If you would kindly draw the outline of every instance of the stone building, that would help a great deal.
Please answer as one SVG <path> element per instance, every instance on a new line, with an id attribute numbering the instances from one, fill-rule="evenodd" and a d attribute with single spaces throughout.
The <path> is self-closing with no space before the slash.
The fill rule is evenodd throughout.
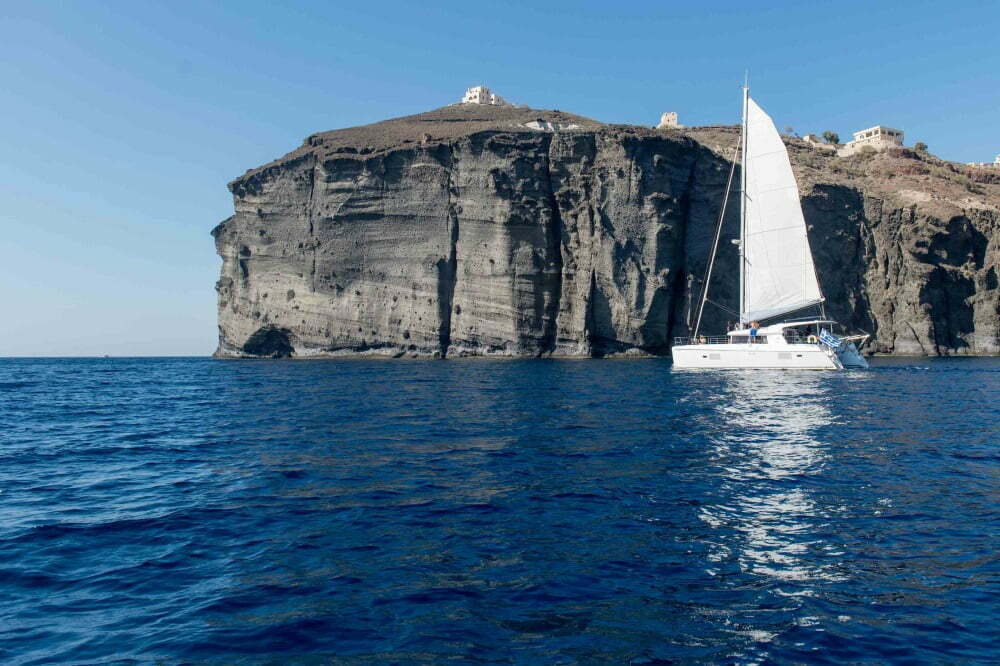
<path id="1" fill-rule="evenodd" d="M 500 96 L 495 94 L 487 86 L 478 86 L 467 89 L 463 98 L 460 103 L 465 104 L 479 104 L 499 106 L 513 106 Z"/>
<path id="2" fill-rule="evenodd" d="M 675 128 L 683 128 L 683 126 L 679 124 L 677 112 L 666 112 L 661 115 L 660 121 L 656 129 Z"/>
<path id="3" fill-rule="evenodd" d="M 804 141 L 812 147 L 818 149 L 830 151 L 834 151 L 837 150 L 837 144 L 828 143 L 820 137 L 814 134 L 806 134 L 803 138 Z"/>
<path id="4" fill-rule="evenodd" d="M 854 139 L 838 150 L 838 155 L 844 156 L 854 154 L 866 146 L 879 150 L 895 147 L 899 147 L 903 145 L 904 134 L 902 130 L 881 126 L 875 126 L 870 128 L 853 133 Z"/>

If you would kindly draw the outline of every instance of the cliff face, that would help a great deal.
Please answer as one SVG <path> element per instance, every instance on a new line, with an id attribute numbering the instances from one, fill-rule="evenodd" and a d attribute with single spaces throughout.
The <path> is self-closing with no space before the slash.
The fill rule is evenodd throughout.
<path id="1" fill-rule="evenodd" d="M 570 356 L 668 352 L 672 336 L 686 335 L 694 316 L 736 135 L 734 128 L 656 131 L 637 127 L 609 126 L 565 113 L 455 105 L 419 116 L 312 136 L 297 150 L 230 183 L 236 213 L 212 231 L 223 263 L 219 283 L 219 356 L 319 356 L 340 354 Z M 792 139 L 791 146 L 816 263 L 830 316 L 873 333 L 876 351 L 903 354 L 983 354 L 1000 352 L 1000 291 L 996 282 L 1000 253 L 1000 178 L 968 173 L 933 158 L 908 152 L 835 159 Z M 738 234 L 738 206 L 730 206 L 710 298 L 729 308 L 736 302 L 735 252 L 728 240 Z M 721 332 L 732 316 L 708 304 L 702 330 Z M 549 132 L 529 129 L 523 124 L 537 119 L 572 130 Z"/>

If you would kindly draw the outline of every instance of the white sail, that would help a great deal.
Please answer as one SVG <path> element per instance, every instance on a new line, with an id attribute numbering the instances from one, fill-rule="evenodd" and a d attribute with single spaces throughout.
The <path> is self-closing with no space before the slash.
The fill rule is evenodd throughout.
<path id="1" fill-rule="evenodd" d="M 743 158 L 745 162 L 745 217 L 744 250 L 745 257 L 743 321 L 759 320 L 790 312 L 823 301 L 816 277 L 797 187 L 785 146 L 771 119 L 752 99 L 748 98 L 746 113 L 746 139 Z"/>

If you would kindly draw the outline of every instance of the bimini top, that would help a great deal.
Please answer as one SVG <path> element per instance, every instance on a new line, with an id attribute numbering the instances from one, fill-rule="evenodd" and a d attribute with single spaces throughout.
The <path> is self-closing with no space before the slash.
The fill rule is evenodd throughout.
<path id="1" fill-rule="evenodd" d="M 835 324 L 835 321 L 823 319 L 815 319 L 811 320 L 803 320 L 782 322 L 761 327 L 757 329 L 757 334 L 764 336 L 771 334 L 774 335 L 779 335 L 783 333 L 784 329 L 802 326 L 806 326 L 826 324 Z M 749 335 L 749 328 L 731 330 L 727 335 L 730 336 L 745 336 Z"/>

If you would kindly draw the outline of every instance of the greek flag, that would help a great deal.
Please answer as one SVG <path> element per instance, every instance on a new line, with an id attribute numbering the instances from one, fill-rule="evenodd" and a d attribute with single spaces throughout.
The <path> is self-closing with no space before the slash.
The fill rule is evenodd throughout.
<path id="1" fill-rule="evenodd" d="M 834 350 L 839 350 L 842 345 L 842 341 L 827 330 L 821 330 L 819 337 L 820 342 Z"/>

